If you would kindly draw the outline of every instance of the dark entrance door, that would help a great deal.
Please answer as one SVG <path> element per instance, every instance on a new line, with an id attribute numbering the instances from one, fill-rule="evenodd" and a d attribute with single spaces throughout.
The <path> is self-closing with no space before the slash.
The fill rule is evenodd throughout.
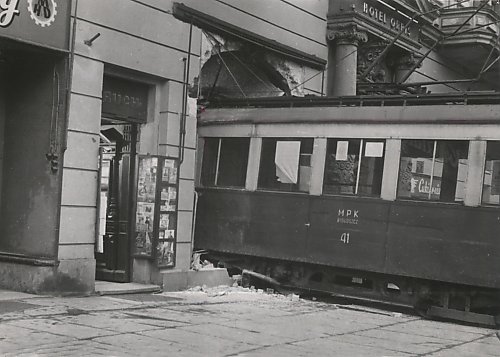
<path id="1" fill-rule="evenodd" d="M 137 124 L 130 124 L 125 122 L 103 119 L 101 127 L 100 161 L 99 199 L 100 203 L 98 211 L 98 222 L 95 253 L 96 259 L 96 279 L 119 282 L 130 282 L 130 269 L 131 261 L 130 246 L 132 203 L 135 179 L 136 144 L 137 138 Z"/>

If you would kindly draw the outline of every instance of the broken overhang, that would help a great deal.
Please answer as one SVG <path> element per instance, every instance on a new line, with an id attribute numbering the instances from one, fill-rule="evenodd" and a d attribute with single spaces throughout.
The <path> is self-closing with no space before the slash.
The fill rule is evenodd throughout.
<path id="1" fill-rule="evenodd" d="M 217 34 L 226 37 L 253 44 L 287 58 L 301 64 L 307 65 L 316 69 L 323 70 L 326 65 L 326 60 L 282 44 L 257 34 L 238 27 L 234 25 L 189 7 L 181 3 L 175 2 L 173 6 L 173 13 L 174 17 L 180 20 L 194 25 L 203 29 Z"/>

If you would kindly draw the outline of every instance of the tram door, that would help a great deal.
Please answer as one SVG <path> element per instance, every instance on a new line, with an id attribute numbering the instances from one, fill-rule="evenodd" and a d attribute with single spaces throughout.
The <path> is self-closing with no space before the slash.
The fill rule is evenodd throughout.
<path id="1" fill-rule="evenodd" d="M 118 282 L 130 282 L 130 229 L 132 194 L 134 186 L 135 151 L 137 134 L 137 125 L 103 119 L 101 127 L 99 158 L 98 203 L 98 222 L 95 248 L 96 266 L 96 280 L 102 280 Z"/>

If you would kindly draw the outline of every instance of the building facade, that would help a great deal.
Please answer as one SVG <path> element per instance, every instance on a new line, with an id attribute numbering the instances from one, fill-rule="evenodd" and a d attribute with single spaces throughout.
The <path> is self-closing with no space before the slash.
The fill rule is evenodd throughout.
<path id="1" fill-rule="evenodd" d="M 493 78 L 498 77 L 498 65 L 492 62 L 499 52 L 498 38 L 499 30 L 498 24 L 499 18 L 498 6 L 489 1 L 476 2 L 470 1 L 361 1 L 329 1 L 327 27 L 327 36 L 329 47 L 328 95 L 338 96 L 344 95 L 416 93 L 438 93 L 489 90 L 498 90 L 497 81 Z"/>
<path id="2" fill-rule="evenodd" d="M 194 180 L 196 107 L 187 96 L 187 86 L 198 73 L 200 32 L 171 16 L 172 2 L 138 1 L 30 1 L 2 3 L 1 53 L 2 81 L 1 113 L 2 133 L 2 192 L 0 282 L 3 287 L 32 292 L 93 293 L 96 279 L 123 282 L 130 281 L 162 284 L 162 271 L 187 271 L 190 265 Z"/>
<path id="3" fill-rule="evenodd" d="M 56 273 L 65 271 L 67 267 L 64 263 L 58 264 L 58 240 L 62 174 L 61 160 L 65 142 L 65 128 L 68 106 L 68 99 L 70 36 L 70 4 L 66 2 L 48 4 L 41 8 L 33 1 L 11 1 L 1 3 L 0 57 L 1 87 L 0 105 L 1 161 L 1 218 L 0 249 L 1 253 L 0 280 L 3 286 L 21 290 L 51 290 L 56 282 Z"/>

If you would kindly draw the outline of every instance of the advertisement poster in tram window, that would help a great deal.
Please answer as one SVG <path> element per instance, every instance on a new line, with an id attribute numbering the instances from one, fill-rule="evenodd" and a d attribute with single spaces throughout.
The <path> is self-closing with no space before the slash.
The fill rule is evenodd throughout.
<path id="1" fill-rule="evenodd" d="M 436 158 L 434 162 L 434 168 L 432 168 L 432 159 L 426 158 L 416 158 L 402 157 L 400 164 L 400 172 L 398 188 L 398 197 L 404 197 L 427 200 L 439 200 L 441 191 L 441 180 L 443 168 L 443 159 Z"/>
<path id="2" fill-rule="evenodd" d="M 492 160 L 491 163 L 491 195 L 500 195 L 500 160 Z"/>
<path id="3" fill-rule="evenodd" d="M 135 227 L 135 255 L 142 256 L 151 257 L 153 252 L 154 235 L 156 203 L 157 180 L 158 158 L 154 157 L 139 157 L 137 196 Z"/>

